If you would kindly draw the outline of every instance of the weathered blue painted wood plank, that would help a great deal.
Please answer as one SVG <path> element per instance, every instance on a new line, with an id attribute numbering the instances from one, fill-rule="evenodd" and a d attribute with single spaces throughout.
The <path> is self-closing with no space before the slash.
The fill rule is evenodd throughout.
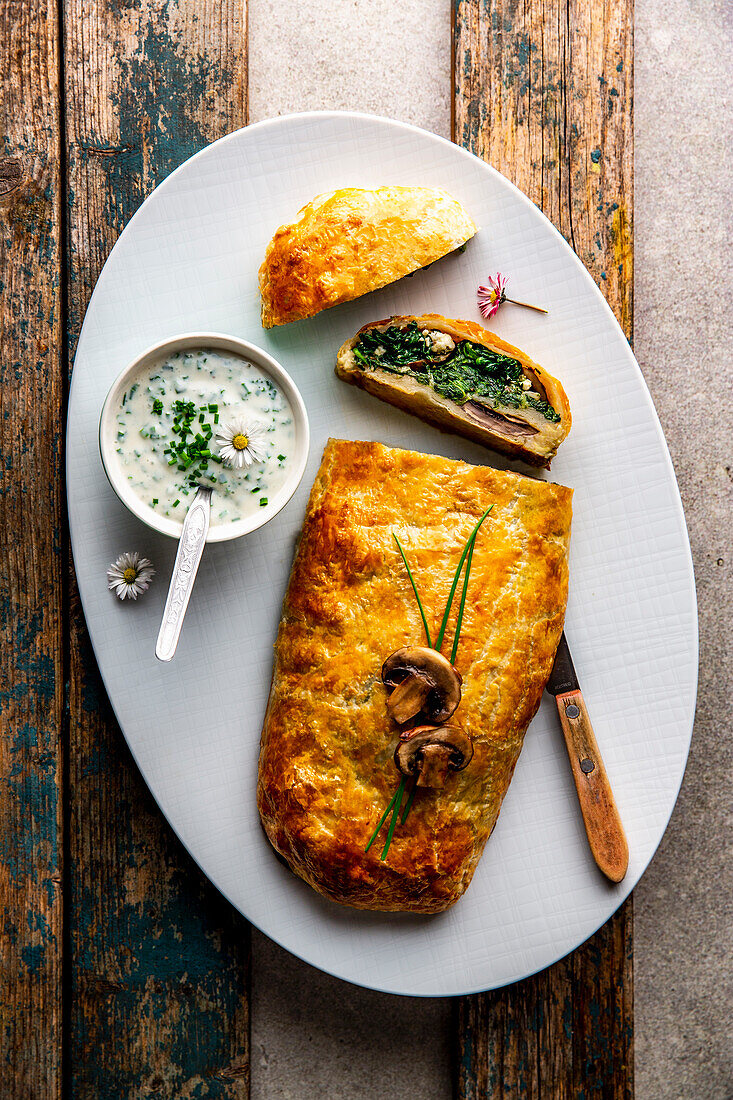
<path id="1" fill-rule="evenodd" d="M 49 1100 L 60 1096 L 62 868 L 61 801 L 64 664 L 62 640 L 63 558 L 61 475 L 63 383 L 60 365 L 62 323 L 59 278 L 61 196 L 56 5 L 39 0 L 38 4 L 5 4 L 0 7 L 0 113 L 3 141 L 0 151 L 0 608 L 2 675 L 0 682 L 0 1094 L 4 1100 Z"/>
<path id="2" fill-rule="evenodd" d="M 75 1100 L 157 1097 L 242 1098 L 249 1096 L 249 928 L 212 888 L 178 844 L 147 792 L 111 715 L 79 613 L 74 612 L 71 637 L 70 842 L 69 884 L 71 972 L 70 1088 Z M 244 5 L 214 2 L 105 3 L 100 0 L 66 0 L 65 45 L 69 158 L 68 197 L 69 247 L 69 346 L 72 352 L 91 290 L 113 242 L 147 193 L 176 166 L 208 142 L 246 122 L 246 23 Z"/>

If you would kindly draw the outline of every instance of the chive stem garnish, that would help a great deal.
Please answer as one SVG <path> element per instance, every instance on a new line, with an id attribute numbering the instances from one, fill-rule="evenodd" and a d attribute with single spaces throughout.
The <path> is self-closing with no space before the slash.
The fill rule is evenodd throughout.
<path id="1" fill-rule="evenodd" d="M 401 825 L 405 823 L 411 809 L 415 797 L 417 786 L 417 782 L 415 781 L 410 792 L 400 823 Z"/>
<path id="2" fill-rule="evenodd" d="M 395 796 L 393 813 L 385 845 L 380 856 L 380 861 L 385 861 L 391 844 L 399 816 L 399 813 L 406 783 L 406 777 L 403 776 Z"/>
<path id="3" fill-rule="evenodd" d="M 455 661 L 465 605 L 468 584 L 475 542 L 475 535 L 471 542 L 470 550 L 467 558 L 464 576 L 464 580 L 455 631 L 450 660 L 452 665 Z"/>
<path id="4" fill-rule="evenodd" d="M 474 531 L 470 539 L 470 548 L 465 568 L 463 587 L 456 624 L 453 644 L 450 659 L 452 664 L 454 664 L 457 652 L 459 639 L 464 613 L 473 555 L 476 541 L 478 534 L 478 526 Z"/>
<path id="5" fill-rule="evenodd" d="M 413 575 L 402 547 L 396 535 L 393 532 L 393 537 L 398 548 L 404 564 L 415 595 L 419 610 L 422 620 L 426 636 L 428 647 L 433 648 L 429 629 L 423 607 Z"/>
<path id="6" fill-rule="evenodd" d="M 460 558 L 450 591 L 440 629 L 439 634 L 436 640 L 435 649 L 440 651 L 444 638 L 452 604 L 463 567 L 464 562 L 470 550 L 472 543 L 485 519 L 494 507 L 493 503 L 485 512 L 477 524 L 467 542 Z"/>
<path id="7" fill-rule="evenodd" d="M 392 809 L 397 798 L 397 791 L 396 791 L 389 803 L 374 832 L 365 849 L 365 852 L 368 852 L 378 835 L 388 815 Z"/>

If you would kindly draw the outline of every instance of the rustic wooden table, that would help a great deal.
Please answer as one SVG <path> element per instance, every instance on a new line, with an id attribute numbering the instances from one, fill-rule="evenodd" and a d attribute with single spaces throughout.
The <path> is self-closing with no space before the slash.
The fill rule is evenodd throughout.
<path id="1" fill-rule="evenodd" d="M 197 5 L 101 0 L 6 0 L 0 7 L 4 147 L 0 153 L 2 410 L 2 564 L 0 568 L 4 674 L 0 702 L 0 1093 L 5 1100 L 249 1096 L 249 929 L 219 896 L 173 837 L 130 759 L 101 684 L 80 613 L 64 515 L 63 468 L 66 397 L 75 344 L 91 291 L 112 244 L 147 193 L 175 167 L 206 143 L 248 122 L 246 0 L 201 0 Z M 514 180 L 553 220 L 596 279 L 629 336 L 632 330 L 633 153 L 632 0 L 455 0 L 453 7 L 453 138 Z M 462 1099 L 633 1096 L 632 910 L 630 901 L 583 947 L 551 968 L 510 988 L 455 1001 L 455 1094 Z"/>

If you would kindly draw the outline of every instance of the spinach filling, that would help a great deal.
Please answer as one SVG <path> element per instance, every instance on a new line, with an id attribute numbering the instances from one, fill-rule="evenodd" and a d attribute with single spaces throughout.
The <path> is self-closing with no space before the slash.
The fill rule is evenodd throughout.
<path id="1" fill-rule="evenodd" d="M 430 337 L 423 334 L 415 321 L 403 327 L 393 326 L 384 331 L 370 330 L 363 333 L 352 351 L 357 362 L 364 369 L 379 369 L 398 374 L 411 376 L 437 393 L 460 405 L 487 397 L 492 406 L 536 410 L 550 422 L 557 423 L 562 419 L 546 400 L 527 394 L 522 384 L 525 377 L 520 363 L 509 356 L 488 349 L 479 344 L 466 340 L 458 342 L 453 350 L 447 354 L 435 351 Z"/>

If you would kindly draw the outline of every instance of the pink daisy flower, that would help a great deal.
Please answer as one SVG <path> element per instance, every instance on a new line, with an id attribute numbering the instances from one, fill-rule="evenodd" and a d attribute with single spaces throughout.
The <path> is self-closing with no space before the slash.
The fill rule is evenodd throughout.
<path id="1" fill-rule="evenodd" d="M 507 280 L 500 272 L 494 277 L 488 276 L 488 286 L 483 285 L 479 286 L 477 295 L 479 310 L 484 318 L 489 319 L 495 315 L 501 305 L 506 299 L 505 289 Z"/>
<path id="2" fill-rule="evenodd" d="M 546 314 L 547 310 L 532 304 L 507 297 L 506 292 L 507 278 L 500 273 L 493 277 L 488 277 L 488 285 L 482 285 L 478 287 L 477 298 L 479 309 L 484 318 L 489 319 L 493 317 L 503 303 L 507 302 Z"/>

